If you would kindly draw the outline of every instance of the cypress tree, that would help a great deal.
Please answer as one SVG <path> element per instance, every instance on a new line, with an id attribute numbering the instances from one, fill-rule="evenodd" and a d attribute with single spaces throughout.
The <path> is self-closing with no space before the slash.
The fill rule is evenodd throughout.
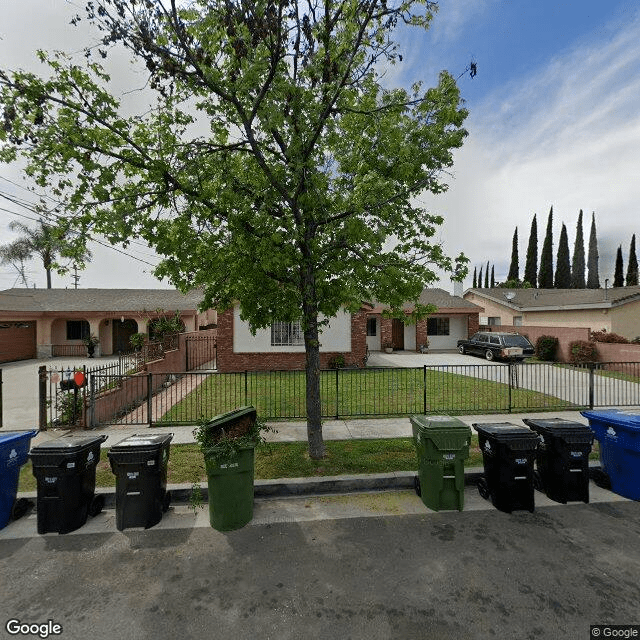
<path id="1" fill-rule="evenodd" d="M 474 267 L 473 278 L 473 287 L 474 289 L 477 288 L 477 267 Z"/>
<path id="2" fill-rule="evenodd" d="M 633 234 L 631 241 L 628 266 L 626 277 L 626 286 L 634 286 L 638 285 L 638 263 L 636 253 L 636 241 L 635 234 Z"/>
<path id="3" fill-rule="evenodd" d="M 482 283 L 483 267 L 481 266 L 480 268 L 478 280 L 478 288 L 482 288 Z"/>
<path id="4" fill-rule="evenodd" d="M 495 286 L 495 278 L 494 269 L 494 265 L 492 265 L 491 272 L 491 288 L 494 288 Z"/>
<path id="5" fill-rule="evenodd" d="M 585 255 L 582 217 L 584 212 L 580 209 L 577 225 L 572 264 L 571 275 L 571 288 L 581 289 L 586 287 L 585 276 Z"/>
<path id="6" fill-rule="evenodd" d="M 518 245 L 518 230 L 516 226 L 512 242 L 512 247 L 511 262 L 508 275 L 507 280 L 519 280 L 519 268 Z"/>
<path id="7" fill-rule="evenodd" d="M 534 214 L 531 225 L 531 229 L 528 244 L 524 277 L 524 281 L 529 283 L 534 289 L 537 285 L 538 266 L 537 259 L 538 248 L 537 237 L 537 224 L 536 215 Z"/>
<path id="8" fill-rule="evenodd" d="M 488 260 L 485 274 L 484 287 L 487 288 L 489 288 L 489 262 Z"/>
<path id="9" fill-rule="evenodd" d="M 587 282 L 587 288 L 595 289 L 600 288 L 598 263 L 599 259 L 597 243 L 595 219 L 595 213 L 593 213 L 590 233 L 588 253 L 587 264 L 588 271 Z"/>
<path id="10" fill-rule="evenodd" d="M 553 213 L 553 207 L 551 207 L 548 219 L 547 227 L 540 260 L 540 268 L 538 276 L 538 287 L 546 289 L 553 288 L 553 259 L 552 250 L 553 240 L 552 235 Z"/>
<path id="11" fill-rule="evenodd" d="M 571 273 L 569 249 L 567 232 L 565 224 L 563 223 L 559 242 L 556 263 L 556 269 L 554 281 L 554 288 L 561 289 L 569 288 L 571 284 Z"/>
<path id="12" fill-rule="evenodd" d="M 624 287 L 623 268 L 623 262 L 622 249 L 621 244 L 617 250 L 613 287 Z"/>

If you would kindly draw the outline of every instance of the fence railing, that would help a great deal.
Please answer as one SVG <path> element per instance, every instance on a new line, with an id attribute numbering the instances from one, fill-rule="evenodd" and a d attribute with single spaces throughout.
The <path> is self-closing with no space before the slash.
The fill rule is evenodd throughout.
<path id="1" fill-rule="evenodd" d="M 425 366 L 418 368 L 375 368 L 323 370 L 320 375 L 322 417 L 329 418 L 426 414 L 474 414 L 576 409 L 603 406 L 640 406 L 640 362 L 573 365 L 530 364 Z M 85 371 L 86 383 L 81 389 L 61 391 L 59 387 L 50 389 L 49 423 L 92 427 L 107 423 L 138 424 L 193 424 L 203 417 L 210 417 L 250 403 L 263 419 L 292 419 L 305 417 L 305 371 L 273 371 L 228 373 L 194 372 L 130 374 L 119 362 L 109 367 Z"/>
<path id="2" fill-rule="evenodd" d="M 86 344 L 54 344 L 52 347 L 52 357 L 87 357 L 88 353 Z"/>

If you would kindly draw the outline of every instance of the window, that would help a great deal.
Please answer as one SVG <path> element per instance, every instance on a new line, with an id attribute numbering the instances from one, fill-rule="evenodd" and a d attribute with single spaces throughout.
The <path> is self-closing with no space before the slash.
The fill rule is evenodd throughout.
<path id="1" fill-rule="evenodd" d="M 76 321 L 67 321 L 66 328 L 67 340 L 80 340 L 85 338 L 89 336 L 90 329 L 89 324 L 86 320 L 80 320 Z"/>
<path id="2" fill-rule="evenodd" d="M 367 319 L 367 336 L 376 336 L 377 334 L 377 320 L 375 317 L 371 317 Z"/>
<path id="3" fill-rule="evenodd" d="M 296 346 L 304 344 L 304 338 L 300 323 L 300 320 L 292 322 L 287 322 L 277 321 L 272 324 L 271 329 L 271 346 Z"/>
<path id="4" fill-rule="evenodd" d="M 487 322 L 488 326 L 497 326 L 501 324 L 501 318 L 499 317 L 488 317 Z"/>
<path id="5" fill-rule="evenodd" d="M 522 326 L 523 324 L 523 317 L 521 316 L 514 316 L 513 319 L 513 326 Z"/>
<path id="6" fill-rule="evenodd" d="M 434 317 L 427 319 L 427 334 L 433 336 L 447 336 L 450 334 L 449 321 L 449 317 Z"/>

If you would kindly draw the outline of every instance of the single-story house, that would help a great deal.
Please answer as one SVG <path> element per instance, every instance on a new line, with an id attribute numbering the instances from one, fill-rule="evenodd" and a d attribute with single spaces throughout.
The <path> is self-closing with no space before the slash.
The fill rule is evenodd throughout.
<path id="1" fill-rule="evenodd" d="M 343 309 L 324 326 L 320 338 L 320 356 L 322 368 L 328 368 L 335 356 L 343 356 L 346 366 L 363 366 L 367 348 L 371 351 L 380 350 L 385 342 L 393 340 L 395 348 L 414 351 L 429 338 L 431 349 L 455 349 L 458 338 L 465 338 L 478 330 L 481 308 L 457 296 L 453 296 L 441 289 L 424 289 L 419 301 L 424 304 L 433 303 L 439 308 L 436 313 L 414 325 L 404 325 L 402 321 L 383 317 L 384 308 L 380 305 L 364 303 L 359 311 L 352 314 Z M 305 369 L 304 337 L 299 322 L 274 322 L 269 328 L 256 330 L 255 335 L 251 332 L 249 323 L 241 319 L 239 304 L 218 315 L 217 353 L 218 371 Z M 406 311 L 412 308 L 407 304 Z"/>
<path id="2" fill-rule="evenodd" d="M 176 290 L 154 289 L 39 289 L 15 288 L 0 292 L 0 362 L 65 355 L 76 355 L 68 347 L 82 347 L 84 337 L 91 335 L 99 339 L 96 355 L 107 355 L 130 350 L 129 337 L 135 333 L 146 333 L 150 321 L 163 315 L 173 315 L 178 311 L 186 331 L 197 331 L 201 327 L 210 326 L 216 322 L 216 311 L 198 312 L 198 306 L 202 299 L 202 292 L 193 291 L 185 295 Z"/>
<path id="3" fill-rule="evenodd" d="M 463 295 L 465 300 L 484 307 L 484 311 L 480 318 L 480 324 L 492 326 L 535 327 L 556 327 L 585 328 L 595 331 L 605 330 L 610 333 L 616 333 L 630 339 L 640 335 L 640 286 L 597 289 L 532 289 L 482 288 L 469 289 Z"/>

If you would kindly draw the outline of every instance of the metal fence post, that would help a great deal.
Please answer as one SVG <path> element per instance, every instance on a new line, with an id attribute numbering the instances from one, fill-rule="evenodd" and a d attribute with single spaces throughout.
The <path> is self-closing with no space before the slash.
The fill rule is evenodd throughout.
<path id="1" fill-rule="evenodd" d="M 592 409 L 594 408 L 594 391 L 595 363 L 589 363 L 589 408 Z"/>
<path id="2" fill-rule="evenodd" d="M 95 376 L 92 372 L 90 375 L 89 382 L 89 422 L 88 427 L 92 429 L 95 425 Z"/>
<path id="3" fill-rule="evenodd" d="M 335 389 L 336 397 L 336 403 L 335 420 L 339 419 L 339 368 L 336 368 L 335 373 L 335 381 L 336 385 Z"/>
<path id="4" fill-rule="evenodd" d="M 423 412 L 425 416 L 427 413 L 427 368 L 426 363 L 423 367 Z"/>
<path id="5" fill-rule="evenodd" d="M 245 368 L 244 375 L 244 405 L 247 406 L 248 404 L 248 372 Z"/>
<path id="6" fill-rule="evenodd" d="M 43 431 L 47 430 L 47 369 L 45 365 L 41 365 L 38 370 L 39 382 L 39 429 Z"/>
<path id="7" fill-rule="evenodd" d="M 149 423 L 150 428 L 153 422 L 152 417 L 152 393 L 153 375 L 150 371 L 147 375 L 147 416 Z"/>
<path id="8" fill-rule="evenodd" d="M 3 426 L 3 414 L 2 395 L 2 387 L 3 383 L 2 378 L 2 370 L 0 367 L 0 428 L 4 427 Z"/>
<path id="9" fill-rule="evenodd" d="M 513 375 L 513 371 L 512 369 L 513 365 L 510 360 L 508 363 L 508 374 L 509 378 L 508 391 L 508 412 L 511 413 L 512 411 L 512 393 Z"/>

